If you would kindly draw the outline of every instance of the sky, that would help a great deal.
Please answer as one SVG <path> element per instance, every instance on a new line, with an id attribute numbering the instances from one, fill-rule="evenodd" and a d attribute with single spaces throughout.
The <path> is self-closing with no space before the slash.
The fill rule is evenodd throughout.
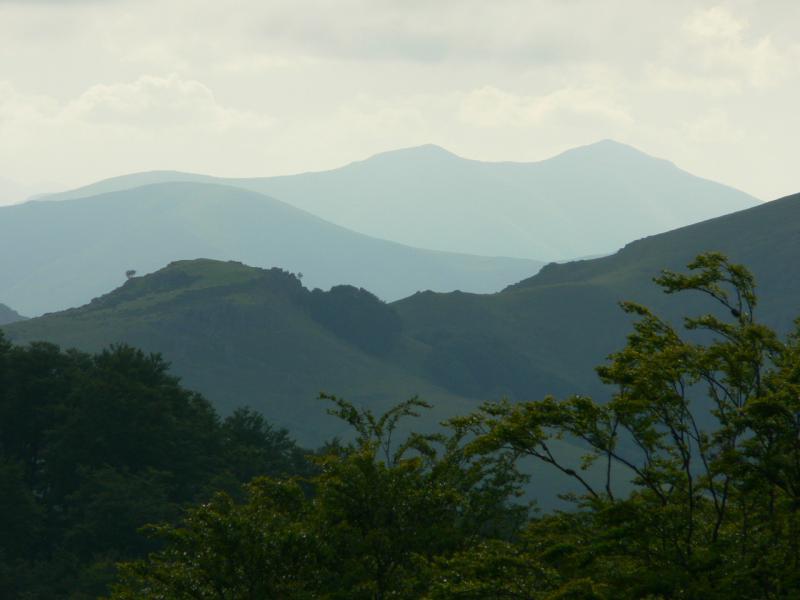
<path id="1" fill-rule="evenodd" d="M 669 0 L 225 0 L 0 0 L 0 203 L 28 193 L 71 188 L 113 175 L 156 169 L 172 169 L 224 176 L 266 176 L 332 168 L 387 150 L 433 142 L 472 160 L 543 160 L 569 148 L 611 138 L 673 162 L 692 173 L 728 184 L 767 200 L 800 191 L 800 3 L 796 0 Z"/>

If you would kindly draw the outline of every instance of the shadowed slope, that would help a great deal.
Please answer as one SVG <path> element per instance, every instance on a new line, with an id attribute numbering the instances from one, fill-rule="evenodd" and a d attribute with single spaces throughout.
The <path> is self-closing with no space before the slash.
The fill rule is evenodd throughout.
<path id="1" fill-rule="evenodd" d="M 651 281 L 663 268 L 681 270 L 700 252 L 719 251 L 750 268 L 756 278 L 760 300 L 759 319 L 785 333 L 800 314 L 800 195 L 794 195 L 750 209 L 631 243 L 614 255 L 599 259 L 547 265 L 536 275 L 492 296 L 421 293 L 393 304 L 405 321 L 407 333 L 430 347 L 431 355 L 447 355 L 450 368 L 434 380 L 442 382 L 469 367 L 476 339 L 483 340 L 481 347 L 501 346 L 506 354 L 522 364 L 532 362 L 551 377 L 570 382 L 571 391 L 607 395 L 594 374 L 594 369 L 608 354 L 622 346 L 629 329 L 628 319 L 617 306 L 619 300 L 632 300 L 652 307 L 658 312 L 676 321 L 683 315 L 709 311 L 709 305 L 700 294 L 679 299 L 664 295 Z M 553 391 L 540 385 L 535 375 L 506 361 L 511 372 L 502 374 L 505 382 L 516 381 L 517 398 L 537 397 Z M 498 384 L 491 371 L 483 369 L 484 381 L 473 392 L 476 396 Z"/>

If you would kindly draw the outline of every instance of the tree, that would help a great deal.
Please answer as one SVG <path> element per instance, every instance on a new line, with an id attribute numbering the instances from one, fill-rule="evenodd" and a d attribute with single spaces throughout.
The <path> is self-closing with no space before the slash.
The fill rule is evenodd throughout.
<path id="1" fill-rule="evenodd" d="M 795 598 L 800 594 L 800 325 L 784 340 L 757 321 L 755 286 L 751 273 L 716 252 L 698 256 L 686 273 L 665 272 L 656 281 L 668 293 L 702 293 L 712 301 L 710 314 L 684 319 L 683 328 L 665 321 L 640 304 L 622 303 L 623 310 L 637 318 L 626 345 L 597 370 L 615 392 L 606 404 L 584 396 L 519 403 L 495 402 L 447 423 L 447 434 L 411 435 L 397 445 L 398 422 L 428 405 L 414 398 L 378 417 L 332 395 L 330 412 L 353 426 L 352 443 L 331 443 L 313 459 L 318 470 L 306 478 L 256 479 L 242 503 L 225 493 L 190 511 L 184 522 L 155 529 L 167 545 L 147 559 L 128 563 L 114 598 L 144 597 L 229 599 L 270 597 L 317 598 L 516 598 L 528 600 L 581 600 Z M 575 509 L 529 518 L 525 507 L 512 503 L 522 477 L 514 466 L 524 456 L 548 464 L 576 482 L 582 492 L 571 496 Z M 558 453 L 556 442 L 565 438 L 583 448 L 583 456 L 573 462 Z M 236 428 L 242 440 L 261 428 L 244 414 Z"/>
<path id="2" fill-rule="evenodd" d="M 559 553 L 561 575 L 570 580 L 587 574 L 610 585 L 615 598 L 640 598 L 648 594 L 686 598 L 783 597 L 800 593 L 798 553 L 798 512 L 800 505 L 800 337 L 796 331 L 785 343 L 755 319 L 756 299 L 752 274 L 718 254 L 709 252 L 689 264 L 690 274 L 665 272 L 655 281 L 669 294 L 692 291 L 706 294 L 718 307 L 714 313 L 684 320 L 684 334 L 639 304 L 622 303 L 623 310 L 639 318 L 625 348 L 611 356 L 608 364 L 597 369 L 602 380 L 617 390 L 607 405 L 579 395 L 562 401 L 552 398 L 513 405 L 505 402 L 487 404 L 467 421 L 478 436 L 471 451 L 481 453 L 506 450 L 547 463 L 577 481 L 584 491 L 577 504 L 586 513 L 566 537 L 552 538 L 554 546 L 571 539 L 575 543 Z M 582 464 L 570 464 L 553 452 L 552 441 L 568 437 L 586 448 Z M 588 471 L 603 473 L 601 486 L 593 483 Z"/>
<path id="3" fill-rule="evenodd" d="M 140 528 L 150 522 L 176 522 L 184 506 L 209 500 L 216 489 L 223 489 L 240 498 L 240 485 L 256 475 L 306 473 L 309 469 L 302 452 L 282 430 L 275 430 L 258 415 L 241 409 L 222 422 L 206 399 L 181 387 L 160 355 L 147 354 L 126 346 L 113 347 L 93 356 L 75 351 L 64 352 L 52 344 L 36 343 L 23 348 L 6 342 L 0 331 L 0 598 L 95 598 L 107 592 L 119 561 L 137 559 L 161 547 L 161 541 L 141 535 Z"/>
<path id="4" fill-rule="evenodd" d="M 132 270 L 127 270 L 125 273 L 126 279 L 131 279 L 136 276 L 137 271 L 130 269 Z"/>
<path id="5" fill-rule="evenodd" d="M 246 502 L 237 504 L 229 494 L 219 493 L 209 502 L 190 510 L 179 527 L 164 525 L 150 528 L 153 534 L 166 542 L 165 549 L 151 555 L 147 561 L 134 562 L 122 566 L 122 583 L 116 586 L 113 598 L 131 600 L 141 598 L 253 600 L 264 598 L 314 598 L 313 591 L 319 587 L 319 579 L 326 574 L 320 563 L 324 558 L 317 534 L 309 526 L 309 505 L 300 486 L 292 480 L 282 482 L 260 477 L 246 487 Z"/>
<path id="6" fill-rule="evenodd" d="M 166 548 L 145 560 L 125 565 L 123 579 L 112 597 L 117 599 L 147 597 L 236 599 L 275 597 L 377 598 L 421 597 L 431 584 L 435 557 L 463 550 L 484 537 L 515 530 L 524 515 L 524 507 L 510 507 L 506 502 L 520 480 L 509 463 L 496 457 L 467 457 L 463 451 L 463 431 L 454 431 L 450 437 L 412 435 L 395 447 L 392 438 L 400 421 L 428 405 L 414 398 L 378 417 L 334 396 L 323 396 L 335 406 L 329 412 L 351 424 L 356 437 L 350 445 L 333 444 L 314 458 L 319 472 L 303 480 L 258 478 L 250 485 L 245 502 L 238 503 L 228 494 L 218 494 L 211 503 L 193 509 L 180 526 L 160 526 L 154 532 L 166 541 Z"/>

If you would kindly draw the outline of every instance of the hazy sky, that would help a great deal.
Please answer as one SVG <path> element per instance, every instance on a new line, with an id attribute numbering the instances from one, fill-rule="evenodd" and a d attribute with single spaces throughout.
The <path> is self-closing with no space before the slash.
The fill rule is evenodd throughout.
<path id="1" fill-rule="evenodd" d="M 796 0 L 741 0 L 711 3 L 694 0 L 317 0 L 213 0 L 0 0 L 0 176 L 33 189 L 43 185 L 74 186 L 112 175 L 151 169 L 177 169 L 221 175 L 270 175 L 334 167 L 384 150 L 433 142 L 469 158 L 488 160 L 540 160 L 571 147 L 610 137 L 672 161 L 691 172 L 736 186 L 765 200 L 800 191 L 800 3 Z"/>

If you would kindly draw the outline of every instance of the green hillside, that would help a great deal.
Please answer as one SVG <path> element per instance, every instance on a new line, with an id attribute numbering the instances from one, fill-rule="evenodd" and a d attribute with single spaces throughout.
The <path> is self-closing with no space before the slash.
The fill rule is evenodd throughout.
<path id="1" fill-rule="evenodd" d="M 700 294 L 676 300 L 662 294 L 650 280 L 664 267 L 680 270 L 699 253 L 716 249 L 751 267 L 758 281 L 760 319 L 784 332 L 800 310 L 800 199 L 799 195 L 630 244 L 614 256 L 547 267 L 538 275 L 491 295 L 423 292 L 387 306 L 365 290 L 344 286 L 325 292 L 305 289 L 295 275 L 277 269 L 263 270 L 228 262 L 199 260 L 177 262 L 151 275 L 130 279 L 123 286 L 85 306 L 4 327 L 10 339 L 18 343 L 42 339 L 90 351 L 123 341 L 150 351 L 161 351 L 188 387 L 201 391 L 225 413 L 244 403 L 264 412 L 271 421 L 289 428 L 301 443 L 314 445 L 335 434 L 315 399 L 319 391 L 333 392 L 377 411 L 417 393 L 438 407 L 426 421 L 429 428 L 444 416 L 465 413 L 479 401 L 506 397 L 516 400 L 536 399 L 548 394 L 590 393 L 602 401 L 610 393 L 600 385 L 593 369 L 611 352 L 623 346 L 630 322 L 616 304 L 623 299 L 641 302 L 674 319 L 709 308 Z"/>
<path id="2" fill-rule="evenodd" d="M 202 390 L 224 414 L 246 404 L 261 411 L 273 422 L 288 428 L 299 442 L 313 446 L 338 433 L 338 423 L 326 416 L 317 396 L 322 390 L 344 396 L 355 402 L 380 409 L 418 393 L 437 405 L 436 419 L 469 410 L 475 403 L 454 395 L 420 378 L 414 368 L 416 348 L 399 334 L 400 323 L 393 309 L 367 292 L 340 286 L 328 292 L 306 290 L 294 275 L 277 269 L 264 270 L 227 262 L 196 260 L 176 262 L 150 276 L 133 278 L 116 290 L 85 306 L 9 326 L 5 331 L 13 342 L 44 340 L 92 352 L 123 341 L 147 351 L 162 352 L 189 388 Z"/>
<path id="3" fill-rule="evenodd" d="M 509 162 L 495 163 L 464 159 L 433 145 L 386 152 L 336 169 L 282 177 L 221 179 L 215 181 L 264 193 L 344 227 L 373 236 L 418 247 L 490 256 L 512 256 L 551 260 L 565 260 L 613 252 L 629 241 L 760 204 L 758 200 L 740 191 L 689 174 L 668 161 L 654 158 L 626 145 L 606 140 L 538 162 L 526 163 Z M 166 181 L 214 181 L 209 176 L 165 171 L 121 176 L 48 198 L 62 200 Z"/>
<path id="4" fill-rule="evenodd" d="M 758 311 L 761 320 L 785 333 L 800 312 L 800 195 L 794 195 L 750 209 L 634 242 L 614 255 L 599 259 L 547 265 L 536 275 L 492 296 L 456 294 L 417 294 L 393 305 L 403 319 L 408 335 L 429 346 L 429 356 L 446 356 L 450 362 L 446 372 L 429 363 L 425 366 L 435 381 L 443 384 L 451 380 L 463 384 L 458 374 L 467 371 L 485 378 L 469 391 L 478 396 L 491 395 L 496 386 L 514 384 L 513 396 L 521 400 L 561 389 L 541 385 L 541 371 L 568 384 L 569 390 L 601 395 L 609 392 L 600 387 L 593 370 L 609 353 L 622 346 L 629 330 L 628 319 L 616 305 L 621 299 L 639 302 L 676 321 L 682 315 L 709 309 L 701 294 L 682 298 L 680 303 L 661 293 L 651 280 L 664 268 L 681 271 L 699 252 L 720 251 L 751 269 L 756 278 L 760 300 Z M 477 340 L 484 351 L 483 360 L 476 364 L 473 358 Z M 540 371 L 529 370 L 526 365 L 535 364 Z M 499 357 L 491 348 L 503 348 Z"/>
<path id="5" fill-rule="evenodd" d="M 337 226 L 264 195 L 236 187 L 196 183 L 161 183 L 64 202 L 40 201 L 0 208 L 0 298 L 29 316 L 81 305 L 123 283 L 126 271 L 133 269 L 142 274 L 154 271 L 173 261 L 200 257 L 239 261 L 261 267 L 279 266 L 303 274 L 305 285 L 326 288 L 343 283 L 368 288 L 386 301 L 401 298 L 420 290 L 496 292 L 509 284 L 535 273 L 543 263 L 524 259 L 483 257 L 424 250 L 372 238 Z"/>
<path id="6" fill-rule="evenodd" d="M 629 320 L 616 305 L 621 300 L 639 301 L 670 317 L 705 310 L 704 298 L 688 296 L 679 306 L 650 282 L 664 268 L 681 269 L 699 253 L 717 249 L 750 267 L 758 280 L 763 321 L 784 332 L 800 311 L 800 284 L 797 276 L 800 253 L 800 196 L 791 196 L 758 207 L 629 244 L 614 256 L 545 267 L 540 274 L 491 295 L 422 292 L 386 307 L 369 294 L 352 288 L 336 288 L 328 293 L 307 291 L 293 275 L 210 261 L 180 262 L 149 277 L 135 278 L 116 291 L 82 308 L 10 326 L 8 332 L 16 340 L 46 339 L 92 351 L 119 340 L 164 353 L 181 376 L 226 409 L 243 402 L 264 408 L 272 419 L 278 415 L 268 407 L 281 405 L 280 424 L 306 426 L 302 398 L 310 401 L 322 389 L 371 403 L 418 393 L 442 397 L 448 404 L 456 399 L 535 398 L 548 394 L 589 393 L 602 396 L 608 391 L 601 388 L 593 370 L 611 352 L 622 345 L 629 330 Z"/>

